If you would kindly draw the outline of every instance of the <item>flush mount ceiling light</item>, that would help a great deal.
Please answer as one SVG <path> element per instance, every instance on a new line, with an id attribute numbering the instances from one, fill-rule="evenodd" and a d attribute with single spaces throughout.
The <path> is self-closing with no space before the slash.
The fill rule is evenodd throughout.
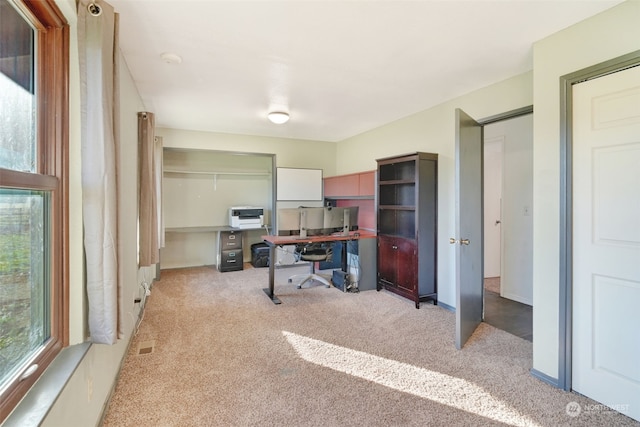
<path id="1" fill-rule="evenodd" d="M 268 115 L 268 119 L 273 123 L 278 124 L 282 124 L 286 123 L 289 119 L 289 114 L 285 112 L 277 111 L 273 111 L 275 112 L 270 112 Z"/>
<path id="2" fill-rule="evenodd" d="M 171 64 L 179 64 L 182 62 L 182 58 L 178 55 L 173 53 L 162 53 L 160 56 L 162 60 L 166 63 Z"/>

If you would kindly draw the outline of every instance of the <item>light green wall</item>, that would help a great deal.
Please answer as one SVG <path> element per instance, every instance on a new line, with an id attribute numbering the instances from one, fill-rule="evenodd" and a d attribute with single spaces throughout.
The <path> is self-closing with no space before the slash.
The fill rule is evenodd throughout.
<path id="1" fill-rule="evenodd" d="M 439 154 L 438 171 L 438 295 L 439 301 L 452 307 L 456 306 L 454 273 L 455 263 L 455 247 L 449 244 L 448 238 L 455 236 L 455 108 L 461 108 L 473 117 L 480 119 L 531 105 L 533 102 L 532 73 L 528 72 L 523 74 L 481 89 L 405 118 L 338 143 L 337 160 L 337 174 L 376 169 L 376 159 L 405 153 L 419 151 L 430 152 Z"/>
<path id="2" fill-rule="evenodd" d="M 217 150 L 222 151 L 276 154 L 276 167 L 312 168 L 323 169 L 325 177 L 335 175 L 336 165 L 335 161 L 336 155 L 336 143 L 330 142 L 268 137 L 182 130 L 178 129 L 158 128 L 155 134 L 163 137 L 164 147 Z"/>
<path id="3" fill-rule="evenodd" d="M 534 369 L 557 379 L 559 347 L 558 340 L 559 324 L 559 230 L 560 164 L 560 77 L 568 74 L 640 49 L 640 0 L 630 0 L 540 41 L 534 45 L 534 201 L 534 254 L 533 263 L 534 315 L 533 319 L 534 349 Z"/>

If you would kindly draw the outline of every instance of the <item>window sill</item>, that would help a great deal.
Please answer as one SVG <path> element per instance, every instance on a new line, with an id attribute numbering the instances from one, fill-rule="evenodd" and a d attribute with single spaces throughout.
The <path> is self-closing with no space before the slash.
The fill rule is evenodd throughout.
<path id="1" fill-rule="evenodd" d="M 84 343 L 64 348 L 53 361 L 38 380 L 3 423 L 1 427 L 9 427 L 18 426 L 22 427 L 39 426 L 43 421 L 60 394 L 90 348 L 92 343 Z"/>

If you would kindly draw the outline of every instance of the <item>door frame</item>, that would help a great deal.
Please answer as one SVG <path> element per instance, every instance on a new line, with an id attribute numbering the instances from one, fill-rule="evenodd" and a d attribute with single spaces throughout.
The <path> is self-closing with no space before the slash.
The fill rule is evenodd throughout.
<path id="1" fill-rule="evenodd" d="M 533 113 L 533 105 L 527 106 L 501 113 L 478 120 L 474 119 L 483 131 L 485 125 Z M 481 321 L 484 321 L 484 286 L 482 280 L 478 285 L 482 294 L 482 310 Z M 480 246 L 481 250 L 481 266 L 484 262 L 484 230 L 482 230 Z M 482 136 L 480 142 L 481 144 L 480 151 L 481 171 L 484 167 L 484 158 L 483 154 L 484 144 L 484 139 Z M 458 301 L 460 290 L 456 284 L 456 301 Z M 456 265 L 458 264 L 460 255 L 459 251 L 456 251 Z M 481 201 L 484 194 L 484 187 L 481 187 L 480 192 Z M 459 327 L 459 320 L 456 318 L 456 331 Z M 482 202 L 479 214 L 482 218 Z M 456 313 L 460 308 L 461 307 L 456 307 Z M 459 274 L 456 267 L 456 275 Z M 461 238 L 461 236 L 457 236 L 457 238 Z M 462 348 L 463 344 L 459 347 Z"/>
<path id="2" fill-rule="evenodd" d="M 533 114 L 534 110 L 533 104 L 524 107 L 512 110 L 478 120 L 478 122 L 482 127 L 484 136 L 484 126 L 494 123 L 524 116 L 529 114 Z M 501 276 L 504 267 L 502 253 L 504 246 L 502 239 L 505 237 L 501 230 L 501 268 L 500 266 Z M 483 135 L 482 144 L 482 152 L 484 157 L 484 137 Z M 484 292 L 483 295 L 483 322 L 485 313 L 484 306 Z M 483 234 L 483 264 L 484 262 L 484 232 Z M 484 171 L 484 158 L 483 156 L 482 165 Z M 484 198 L 484 183 L 482 189 L 483 193 L 482 195 Z"/>
<path id="3" fill-rule="evenodd" d="M 488 117 L 478 120 L 478 123 L 483 126 L 496 122 L 502 121 L 533 113 L 533 105 L 529 105 L 524 107 L 512 110 L 502 113 Z"/>
<path id="4" fill-rule="evenodd" d="M 572 178 L 573 174 L 572 156 L 573 138 L 573 85 L 640 65 L 640 49 L 633 52 L 586 68 L 560 77 L 560 169 L 559 268 L 559 338 L 558 373 L 557 387 L 567 391 L 572 390 L 572 335 L 573 305 L 572 301 L 573 287 L 573 250 L 572 246 L 573 208 Z"/>

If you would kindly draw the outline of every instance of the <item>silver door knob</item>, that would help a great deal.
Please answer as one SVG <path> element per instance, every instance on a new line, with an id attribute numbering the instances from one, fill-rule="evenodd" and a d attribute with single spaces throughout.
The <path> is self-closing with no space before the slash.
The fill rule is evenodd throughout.
<path id="1" fill-rule="evenodd" d="M 468 245 L 470 244 L 470 240 L 468 239 L 462 239 L 461 238 L 460 243 L 464 245 Z"/>
<path id="2" fill-rule="evenodd" d="M 449 243 L 452 244 L 454 244 L 458 242 L 458 240 L 452 237 L 452 238 L 449 239 Z"/>

